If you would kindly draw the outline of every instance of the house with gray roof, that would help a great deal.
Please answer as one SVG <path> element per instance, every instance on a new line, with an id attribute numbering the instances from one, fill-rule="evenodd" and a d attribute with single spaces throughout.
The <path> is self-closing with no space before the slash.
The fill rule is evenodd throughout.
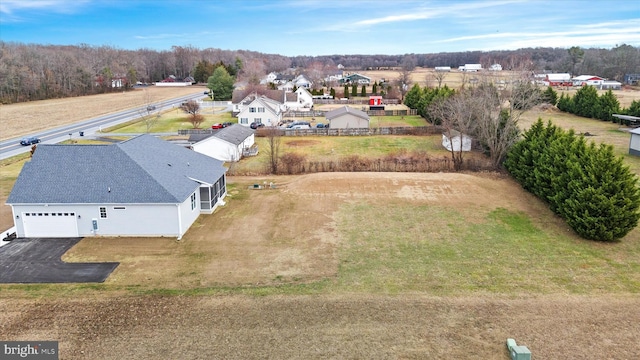
<path id="1" fill-rule="evenodd" d="M 226 193 L 226 171 L 221 161 L 148 135 L 141 135 L 123 142 L 109 145 L 38 145 L 31 160 L 24 165 L 6 202 L 12 209 L 17 237 L 75 237 L 98 236 L 157 237 L 163 236 L 181 238 L 200 214 L 210 214 L 222 203 Z"/>
<path id="2" fill-rule="evenodd" d="M 255 141 L 255 132 L 253 129 L 236 124 L 234 124 L 225 128 L 221 129 L 209 136 L 200 140 L 192 145 L 192 149 L 197 152 L 225 162 L 235 162 L 240 160 L 244 154 L 254 147 Z"/>
<path id="3" fill-rule="evenodd" d="M 326 113 L 325 117 L 329 122 L 329 127 L 332 129 L 361 128 L 370 128 L 370 119 L 367 113 L 344 105 L 343 107 L 332 110 Z"/>

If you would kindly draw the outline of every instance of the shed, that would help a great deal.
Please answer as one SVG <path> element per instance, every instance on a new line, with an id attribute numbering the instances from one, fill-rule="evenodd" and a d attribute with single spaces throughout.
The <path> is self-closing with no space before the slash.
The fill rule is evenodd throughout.
<path id="1" fill-rule="evenodd" d="M 255 140 L 255 130 L 237 124 L 233 124 L 216 132 L 209 136 L 193 144 L 192 149 L 197 152 L 225 162 L 234 162 L 240 160 L 244 151 L 254 146 Z"/>
<path id="2" fill-rule="evenodd" d="M 326 113 L 326 118 L 329 122 L 331 129 L 360 128 L 369 128 L 370 122 L 370 118 L 365 112 L 346 106 L 332 110 Z"/>
<path id="3" fill-rule="evenodd" d="M 640 156 L 640 128 L 636 128 L 630 131 L 631 135 L 630 143 L 629 148 L 629 154 L 631 155 Z"/>
<path id="4" fill-rule="evenodd" d="M 471 151 L 472 143 L 472 138 L 465 134 L 461 134 L 459 131 L 451 130 L 447 133 L 443 133 L 442 138 L 442 145 L 449 151 L 466 151 Z"/>

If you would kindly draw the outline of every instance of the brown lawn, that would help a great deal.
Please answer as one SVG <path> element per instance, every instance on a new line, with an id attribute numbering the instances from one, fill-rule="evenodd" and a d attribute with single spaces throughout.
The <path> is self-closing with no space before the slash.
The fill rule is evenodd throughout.
<path id="1" fill-rule="evenodd" d="M 466 174 L 346 173 L 327 173 L 288 177 L 230 178 L 237 190 L 231 192 L 226 205 L 212 216 L 202 216 L 180 243 L 170 239 L 86 238 L 63 258 L 68 261 L 121 261 L 120 265 L 104 285 L 93 290 L 71 285 L 58 285 L 20 292 L 20 285 L 0 286 L 0 328 L 5 339 L 16 340 L 50 339 L 60 341 L 61 359 L 156 359 L 161 358 L 236 359 L 281 358 L 310 359 L 339 358 L 464 359 L 509 359 L 504 342 L 510 337 L 531 349 L 536 359 L 566 358 L 631 359 L 640 352 L 636 341 L 640 335 L 640 298 L 634 295 L 571 295 L 561 293 L 522 295 L 435 296 L 426 292 L 403 292 L 393 295 L 363 293 L 330 287 L 316 295 L 287 294 L 286 285 L 282 295 L 238 295 L 244 287 L 285 284 L 302 284 L 335 280 L 340 264 L 337 251 L 346 242 L 337 230 L 336 210 L 342 205 L 364 201 L 371 203 L 404 202 L 411 205 L 446 204 L 455 208 L 499 207 L 534 214 L 545 207 L 508 178 Z M 154 289 L 188 290 L 212 286 L 219 290 L 208 295 L 168 296 L 154 293 Z M 557 228 L 558 233 L 566 233 L 561 222 L 533 216 L 537 226 Z M 275 181 L 276 190 L 242 190 L 251 184 Z M 235 295 L 224 295 L 226 288 Z"/>

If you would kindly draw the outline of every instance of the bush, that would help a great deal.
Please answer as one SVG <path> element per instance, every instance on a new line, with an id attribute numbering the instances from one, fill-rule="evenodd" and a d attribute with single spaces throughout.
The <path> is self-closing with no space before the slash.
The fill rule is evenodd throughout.
<path id="1" fill-rule="evenodd" d="M 604 145 L 587 144 L 583 136 L 576 136 L 573 131 L 564 131 L 556 127 L 550 121 L 545 128 L 540 118 L 524 135 L 524 139 L 513 146 L 504 164 L 509 173 L 527 190 L 549 203 L 551 209 L 563 218 L 582 238 L 605 241 L 612 241 L 622 238 L 637 225 L 640 218 L 640 190 L 637 185 L 638 179 L 623 163 L 622 158 L 614 155 L 612 146 Z"/>

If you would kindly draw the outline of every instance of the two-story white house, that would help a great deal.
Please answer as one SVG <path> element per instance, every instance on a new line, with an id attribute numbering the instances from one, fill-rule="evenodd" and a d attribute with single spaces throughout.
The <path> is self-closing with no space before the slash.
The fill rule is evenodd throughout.
<path id="1" fill-rule="evenodd" d="M 277 126 L 282 120 L 282 110 L 276 101 L 263 97 L 255 97 L 248 105 L 243 107 L 238 114 L 238 124 L 245 126 L 250 126 L 253 122 L 266 125 L 267 126 Z"/>

